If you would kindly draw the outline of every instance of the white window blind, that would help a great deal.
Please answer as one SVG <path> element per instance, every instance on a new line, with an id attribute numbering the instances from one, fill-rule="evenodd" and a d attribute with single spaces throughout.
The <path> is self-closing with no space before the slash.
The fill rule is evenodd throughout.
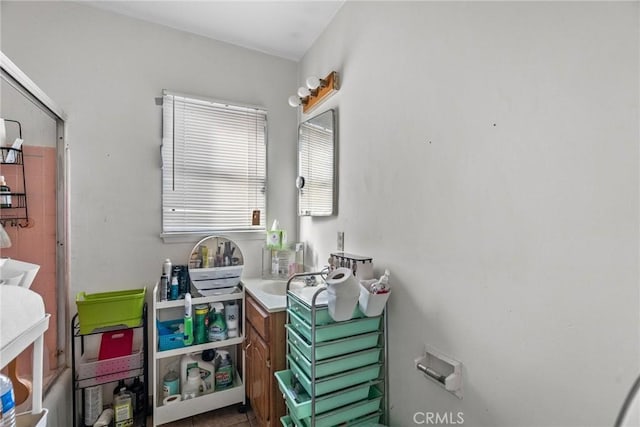
<path id="1" fill-rule="evenodd" d="M 162 221 L 164 233 L 181 232 L 246 230 L 264 230 L 266 217 L 265 207 L 266 191 L 266 111 L 260 109 L 236 106 L 172 94 L 165 92 L 163 100 L 162 181 Z M 259 224 L 255 224 L 254 211 L 259 211 Z"/>
<path id="2" fill-rule="evenodd" d="M 300 190 L 299 205 L 301 215 L 333 215 L 333 192 L 334 186 L 333 182 L 334 172 L 333 168 L 334 160 L 334 142 L 332 129 L 328 129 L 322 126 L 306 122 L 300 126 L 300 139 L 299 156 L 300 172 L 305 180 L 304 187 Z"/>

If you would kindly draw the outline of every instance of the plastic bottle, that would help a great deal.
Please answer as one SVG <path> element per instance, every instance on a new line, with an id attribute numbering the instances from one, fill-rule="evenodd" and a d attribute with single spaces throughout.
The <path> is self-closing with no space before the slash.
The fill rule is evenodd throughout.
<path id="1" fill-rule="evenodd" d="M 215 375 L 215 389 L 220 390 L 231 387 L 233 384 L 233 368 L 231 359 L 228 351 L 222 350 L 217 350 L 217 361 Z"/>
<path id="2" fill-rule="evenodd" d="M 142 413 L 145 406 L 144 384 L 140 380 L 140 378 L 136 377 L 133 383 L 130 388 L 130 389 L 134 396 L 134 414 Z"/>
<path id="3" fill-rule="evenodd" d="M 179 287 L 178 278 L 175 274 L 172 278 L 170 288 L 170 300 L 177 300 L 179 295 Z"/>
<path id="4" fill-rule="evenodd" d="M 172 273 L 172 264 L 170 259 L 168 258 L 164 260 L 163 267 L 163 274 L 167 276 L 167 277 L 171 277 Z"/>
<path id="5" fill-rule="evenodd" d="M 113 396 L 114 400 L 115 398 L 119 393 L 122 388 L 126 388 L 126 385 L 124 380 L 119 380 L 119 381 L 113 392 Z"/>
<path id="6" fill-rule="evenodd" d="M 163 273 L 161 277 L 160 284 L 159 292 L 161 301 L 165 301 L 167 300 L 169 285 L 168 280 L 168 276 L 167 276 Z"/>
<path id="7" fill-rule="evenodd" d="M 197 357 L 198 366 L 200 370 L 200 375 L 202 382 L 202 387 L 201 394 L 205 394 L 213 392 L 215 388 L 215 366 L 213 362 L 213 356 L 204 351 Z"/>
<path id="8" fill-rule="evenodd" d="M 182 388 L 182 399 L 186 400 L 197 397 L 201 394 L 201 390 L 203 387 L 203 382 L 200 376 L 199 368 L 196 366 L 188 371 L 187 381 L 185 383 Z"/>
<path id="9" fill-rule="evenodd" d="M 374 293 L 385 293 L 389 291 L 389 278 L 390 272 L 387 268 L 384 273 L 377 282 L 371 285 L 371 292 Z"/>
<path id="10" fill-rule="evenodd" d="M 115 427 L 127 427 L 131 425 L 131 420 L 133 417 L 133 398 L 131 393 L 127 391 L 124 386 L 120 391 L 114 398 L 113 406 L 114 412 Z"/>
<path id="11" fill-rule="evenodd" d="M 186 354 L 181 357 L 180 362 L 180 389 L 182 394 L 184 395 L 185 387 L 187 383 L 189 371 L 193 369 L 199 369 L 198 364 L 198 360 L 191 354 Z"/>
<path id="12" fill-rule="evenodd" d="M 12 381 L 6 376 L 0 373 L 0 399 L 1 403 L 0 420 L 0 426 L 5 427 L 16 427 L 15 408 L 15 398 Z"/>
<path id="13" fill-rule="evenodd" d="M 239 309 L 239 305 L 234 301 L 230 301 L 224 304 L 225 318 L 228 338 L 238 337 L 238 327 Z"/>
<path id="14" fill-rule="evenodd" d="M 191 297 L 190 293 L 185 293 L 185 305 L 184 328 L 184 336 L 183 341 L 186 346 L 192 345 L 194 340 L 193 331 L 192 306 L 191 301 Z"/>
<path id="15" fill-rule="evenodd" d="M 5 208 L 11 208 L 12 206 L 11 190 L 7 185 L 5 181 L 5 177 L 0 175 L 0 207 Z"/>
<path id="16" fill-rule="evenodd" d="M 214 310 L 213 319 L 210 323 L 209 330 L 209 342 L 227 340 L 227 328 L 223 313 L 224 307 L 222 303 L 214 303 L 212 305 Z"/>

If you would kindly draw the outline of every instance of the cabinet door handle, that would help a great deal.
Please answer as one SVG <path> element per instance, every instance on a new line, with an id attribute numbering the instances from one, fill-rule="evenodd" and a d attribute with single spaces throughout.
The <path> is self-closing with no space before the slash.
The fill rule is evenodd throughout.
<path id="1" fill-rule="evenodd" d="M 266 366 L 267 368 L 271 368 L 271 365 L 270 360 L 266 360 Z"/>
<path id="2" fill-rule="evenodd" d="M 252 342 L 249 342 L 247 346 L 245 347 L 245 351 L 248 351 L 249 347 L 250 348 L 252 344 Z"/>

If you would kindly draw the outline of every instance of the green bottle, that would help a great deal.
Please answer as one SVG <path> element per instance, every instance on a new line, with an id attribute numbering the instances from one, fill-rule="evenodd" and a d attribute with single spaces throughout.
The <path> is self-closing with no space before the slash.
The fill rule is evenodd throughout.
<path id="1" fill-rule="evenodd" d="M 217 353 L 218 362 L 216 367 L 215 376 L 215 390 L 220 390 L 228 388 L 233 386 L 233 368 L 230 356 L 228 351 L 222 350 L 218 350 Z"/>
<path id="2" fill-rule="evenodd" d="M 227 339 L 227 328 L 223 312 L 224 307 L 222 303 L 214 303 L 213 308 L 212 321 L 210 322 L 209 331 L 208 337 L 210 342 L 218 341 L 222 341 Z"/>

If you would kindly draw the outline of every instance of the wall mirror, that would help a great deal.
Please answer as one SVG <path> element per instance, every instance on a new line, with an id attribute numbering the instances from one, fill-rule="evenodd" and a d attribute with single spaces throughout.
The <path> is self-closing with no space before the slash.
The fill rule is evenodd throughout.
<path id="1" fill-rule="evenodd" d="M 191 252 L 189 262 L 188 270 L 191 281 L 200 294 L 204 296 L 224 294 L 234 292 L 232 288 L 240 283 L 244 264 L 244 258 L 237 244 L 228 238 L 220 236 L 211 236 L 203 239 L 197 243 Z"/>
<path id="2" fill-rule="evenodd" d="M 298 215 L 303 216 L 330 216 L 335 214 L 335 186 L 336 182 L 335 155 L 337 143 L 336 120 L 336 111 L 331 109 L 316 116 L 300 124 L 298 139 L 298 176 L 296 183 L 298 190 Z"/>

